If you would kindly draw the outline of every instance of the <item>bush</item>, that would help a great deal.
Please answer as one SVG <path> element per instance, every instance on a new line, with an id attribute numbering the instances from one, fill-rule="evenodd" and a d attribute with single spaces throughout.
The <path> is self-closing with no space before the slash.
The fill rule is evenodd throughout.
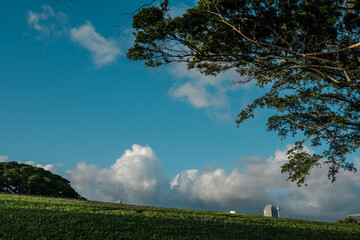
<path id="1" fill-rule="evenodd" d="M 358 219 L 350 216 L 348 217 L 344 220 L 340 220 L 342 219 L 337 220 L 337 223 L 342 223 L 354 225 L 360 225 L 360 223 Z"/>

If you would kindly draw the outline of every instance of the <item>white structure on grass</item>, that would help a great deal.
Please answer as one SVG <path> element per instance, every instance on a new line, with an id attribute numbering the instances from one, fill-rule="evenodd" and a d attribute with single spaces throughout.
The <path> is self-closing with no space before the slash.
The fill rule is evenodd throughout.
<path id="1" fill-rule="evenodd" d="M 273 217 L 280 217 L 280 207 L 276 206 L 276 207 L 270 204 L 269 204 L 265 206 L 264 211 L 264 216 Z"/>

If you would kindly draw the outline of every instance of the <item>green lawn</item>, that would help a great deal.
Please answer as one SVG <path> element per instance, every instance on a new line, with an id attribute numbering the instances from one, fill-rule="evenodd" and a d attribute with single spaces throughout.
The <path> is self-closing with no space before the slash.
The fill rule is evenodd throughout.
<path id="1" fill-rule="evenodd" d="M 99 240 L 106 239 L 288 239 L 360 239 L 360 227 L 342 224 L 267 217 L 238 214 L 233 214 L 205 211 L 199 211 L 137 206 L 86 201 L 53 198 L 0 194 L 0 239 L 87 239 L 95 239 Z"/>

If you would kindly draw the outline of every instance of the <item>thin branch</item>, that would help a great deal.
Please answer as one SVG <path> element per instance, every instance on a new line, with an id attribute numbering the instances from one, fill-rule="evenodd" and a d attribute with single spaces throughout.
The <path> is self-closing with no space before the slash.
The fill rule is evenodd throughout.
<path id="1" fill-rule="evenodd" d="M 132 12 L 130 13 L 123 13 L 123 15 L 128 15 L 127 19 L 121 24 L 116 26 L 116 25 L 112 27 L 120 28 L 124 26 L 132 17 L 136 13 L 145 7 L 152 5 L 156 0 L 152 0 L 150 3 L 144 4 Z"/>
<path id="2" fill-rule="evenodd" d="M 357 43 L 345 48 L 339 49 L 335 51 L 327 51 L 323 52 L 313 53 L 302 54 L 302 56 L 306 57 L 307 56 L 311 56 L 320 55 L 329 54 L 338 53 L 348 50 L 355 48 L 360 47 L 360 42 Z"/>

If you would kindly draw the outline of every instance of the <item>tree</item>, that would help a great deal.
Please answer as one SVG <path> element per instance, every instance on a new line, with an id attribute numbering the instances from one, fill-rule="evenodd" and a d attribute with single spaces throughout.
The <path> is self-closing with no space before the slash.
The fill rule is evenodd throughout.
<path id="1" fill-rule="evenodd" d="M 140 9 L 133 17 L 133 24 L 135 39 L 133 46 L 128 50 L 127 57 L 132 60 L 144 61 L 146 66 L 153 67 L 175 63 L 186 63 L 189 69 L 194 68 L 207 75 L 214 75 L 234 68 L 241 77 L 238 84 L 256 80 L 256 85 L 268 91 L 255 100 L 240 112 L 236 121 L 238 125 L 253 117 L 255 109 L 267 107 L 277 112 L 268 119 L 267 127 L 268 131 L 277 131 L 281 138 L 302 133 L 303 139 L 296 142 L 293 148 L 288 151 L 288 162 L 282 166 L 281 172 L 289 174 L 288 180 L 297 182 L 298 186 L 305 184 L 311 169 L 315 167 L 328 166 L 328 176 L 333 183 L 340 169 L 356 171 L 354 165 L 346 160 L 346 155 L 360 148 L 360 1 L 352 0 L 200 0 L 195 7 L 188 9 L 186 13 L 179 17 L 172 17 L 169 13 L 167 0 L 158 7 L 152 6 Z M 310 154 L 303 150 L 304 142 L 308 142 L 315 147 L 322 146 L 320 153 Z"/>
<path id="2" fill-rule="evenodd" d="M 35 195 L 58 197 L 72 198 L 79 199 L 84 199 L 70 186 L 70 182 L 66 179 L 52 173 L 42 168 L 34 167 L 30 165 L 14 162 L 0 162 L 0 192 L 20 194 Z"/>
<path id="3" fill-rule="evenodd" d="M 356 225 L 360 225 L 360 223 L 358 219 L 354 217 L 349 216 L 343 220 L 339 219 L 335 222 L 340 223 L 347 224 Z"/>

